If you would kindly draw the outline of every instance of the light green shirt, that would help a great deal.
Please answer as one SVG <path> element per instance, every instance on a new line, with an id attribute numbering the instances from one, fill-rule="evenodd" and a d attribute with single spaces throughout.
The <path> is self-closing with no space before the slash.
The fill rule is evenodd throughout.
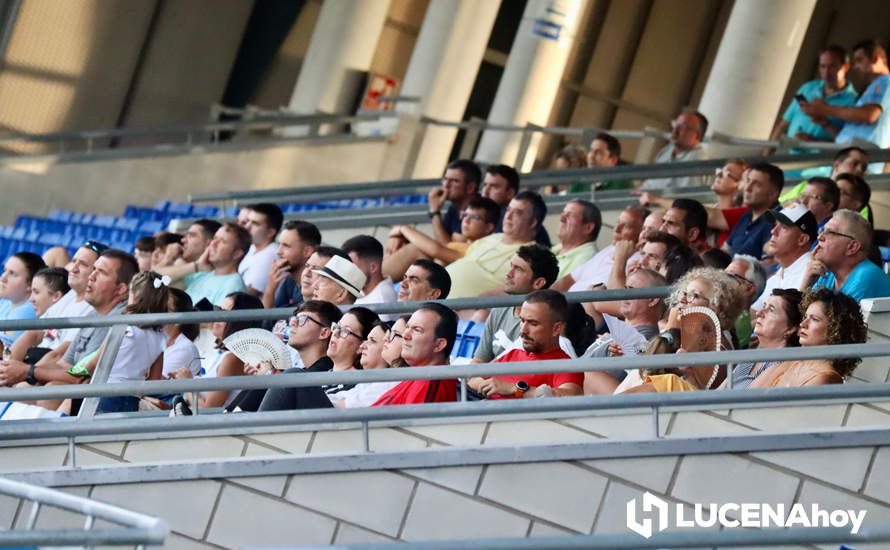
<path id="1" fill-rule="evenodd" d="M 468 248 L 464 257 L 448 265 L 446 269 L 451 278 L 452 286 L 448 298 L 457 298 L 477 296 L 481 293 L 493 290 L 503 283 L 510 266 L 510 260 L 520 247 L 531 242 L 506 245 L 502 244 L 504 237 L 504 233 L 496 233 L 473 242 Z"/>
<path id="2" fill-rule="evenodd" d="M 563 254 L 560 253 L 562 246 L 561 244 L 554 245 L 551 250 L 557 257 L 559 268 L 559 272 L 558 279 L 570 273 L 583 264 L 597 253 L 598 249 L 595 242 L 591 241 L 570 250 Z"/>

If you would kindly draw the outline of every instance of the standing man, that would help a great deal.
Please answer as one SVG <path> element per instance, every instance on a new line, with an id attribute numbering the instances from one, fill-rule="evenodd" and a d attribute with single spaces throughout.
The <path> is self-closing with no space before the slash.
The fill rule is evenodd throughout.
<path id="1" fill-rule="evenodd" d="M 835 141 L 839 143 L 849 143 L 857 139 L 871 142 L 882 148 L 890 147 L 890 118 L 886 115 L 890 106 L 890 70 L 888 66 L 886 48 L 876 40 L 866 40 L 855 45 L 852 52 L 853 69 L 868 85 L 854 106 L 835 106 L 818 99 L 799 105 L 802 111 L 815 120 L 824 120 L 828 118 L 840 119 L 845 122 Z"/>
<path id="2" fill-rule="evenodd" d="M 813 119 L 801 110 L 801 98 L 804 103 L 822 99 L 829 105 L 844 107 L 855 105 L 857 96 L 856 91 L 846 77 L 849 67 L 849 56 L 843 48 L 837 45 L 830 45 L 820 52 L 818 69 L 819 79 L 806 82 L 800 87 L 770 136 L 770 140 L 778 140 L 782 135 L 802 141 L 833 141 L 840 130 L 839 126 L 831 123 L 827 118 Z"/>
<path id="3" fill-rule="evenodd" d="M 655 163 L 670 163 L 700 160 L 707 158 L 701 144 L 708 128 L 708 120 L 702 113 L 690 108 L 686 108 L 671 122 L 671 131 L 670 142 L 660 150 L 655 159 Z M 646 180 L 641 187 L 645 190 L 659 190 L 708 185 L 708 176 L 677 176 L 676 177 L 652 179 Z"/>
<path id="4" fill-rule="evenodd" d="M 247 292 L 256 296 L 262 296 L 267 284 L 272 265 L 275 260 L 278 246 L 275 241 L 277 235 L 281 228 L 283 220 L 283 213 L 277 205 L 270 203 L 257 203 L 249 206 L 246 227 L 250 233 L 252 245 L 239 264 L 238 271 L 244 282 Z"/>

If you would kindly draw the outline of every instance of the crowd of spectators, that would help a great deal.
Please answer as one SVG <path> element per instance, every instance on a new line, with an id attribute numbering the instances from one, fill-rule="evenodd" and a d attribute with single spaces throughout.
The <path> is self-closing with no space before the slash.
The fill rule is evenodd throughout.
<path id="1" fill-rule="evenodd" d="M 814 176 L 787 190 L 784 170 L 763 160 L 732 158 L 710 178 L 696 176 L 630 181 L 577 182 L 558 190 L 584 194 L 592 189 L 636 187 L 637 200 L 618 214 L 608 247 L 596 248 L 604 219 L 595 201 L 571 197 L 559 214 L 554 244 L 544 227 L 548 209 L 540 193 L 522 188 L 518 171 L 504 164 L 482 168 L 468 159 L 455 160 L 445 167 L 441 184 L 428 192 L 430 232 L 408 225 L 393 226 L 384 243 L 371 235 L 354 235 L 337 247 L 326 245 L 321 231 L 309 221 L 286 220 L 277 204 L 259 203 L 242 208 L 236 221 L 196 220 L 182 235 L 165 232 L 138 240 L 132 254 L 88 240 L 63 268 L 47 266 L 41 257 L 25 252 L 10 256 L 0 277 L 0 319 L 22 319 L 287 307 L 294 315 L 279 322 L 242 321 L 127 328 L 108 382 L 276 374 L 268 365 L 244 364 L 222 341 L 242 329 L 263 328 L 287 343 L 292 362 L 286 373 L 448 365 L 461 318 L 485 325 L 472 363 L 560 361 L 571 358 L 684 352 L 692 341 L 683 321 L 694 312 L 707 311 L 716 322 L 716 349 L 776 348 L 865 342 L 866 332 L 859 300 L 890 295 L 890 283 L 877 250 L 867 173 L 869 151 L 853 144 L 839 151 L 828 176 Z M 471 377 L 467 382 L 471 399 L 498 399 L 616 393 L 708 390 L 841 383 L 854 371 L 857 359 L 774 361 L 665 369 Z M 858 98 L 845 76 L 850 63 L 844 50 L 831 46 L 820 54 L 820 80 L 805 84 L 775 130 L 804 141 L 860 137 L 886 147 L 887 55 L 880 45 L 868 41 L 853 48 L 853 65 L 870 84 Z M 100 413 L 160 408 L 186 415 L 195 406 L 241 411 L 374 406 L 456 400 L 456 380 L 409 381 L 240 391 L 211 391 L 194 395 L 124 396 L 100 400 Z M 91 379 L 108 340 L 108 327 L 1 333 L 0 386 L 75 384 Z M 707 117 L 686 108 L 673 121 L 670 143 L 657 155 L 657 163 L 703 159 Z M 601 132 L 587 148 L 567 147 L 557 156 L 560 167 L 622 165 L 619 141 Z M 565 291 L 654 288 L 671 285 L 669 297 L 613 301 L 569 304 Z M 516 307 L 453 310 L 434 300 L 500 295 L 525 296 Z M 378 315 L 366 306 L 400 301 L 417 303 L 410 315 Z M 690 185 L 711 186 L 710 201 L 668 195 Z M 76 400 L 35 403 L 73 414 L 79 405 Z"/>

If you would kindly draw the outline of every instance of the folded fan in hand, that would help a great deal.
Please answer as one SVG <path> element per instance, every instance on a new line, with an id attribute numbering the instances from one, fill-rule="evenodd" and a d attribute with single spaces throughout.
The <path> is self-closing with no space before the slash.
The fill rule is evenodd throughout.
<path id="1" fill-rule="evenodd" d="M 256 328 L 251 328 L 235 332 L 223 340 L 224 346 L 243 362 L 248 365 L 258 366 L 264 363 L 268 363 L 276 370 L 284 370 L 293 367 L 286 344 L 269 331 Z"/>

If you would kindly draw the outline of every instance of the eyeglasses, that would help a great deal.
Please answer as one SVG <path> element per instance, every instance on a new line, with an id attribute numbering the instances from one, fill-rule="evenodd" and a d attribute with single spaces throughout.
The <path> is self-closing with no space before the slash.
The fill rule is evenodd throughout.
<path id="1" fill-rule="evenodd" d="M 823 228 L 819 235 L 820 238 L 831 236 L 837 236 L 844 237 L 850 239 L 854 241 L 858 241 L 858 239 L 851 235 L 835 231 L 827 228 Z"/>
<path id="2" fill-rule="evenodd" d="M 729 273 L 727 273 L 729 276 L 737 280 L 739 283 L 753 286 L 754 283 L 749 280 L 746 278 L 737 274 Z"/>
<path id="3" fill-rule="evenodd" d="M 305 313 L 301 313 L 294 316 L 290 318 L 290 324 L 295 324 L 299 327 L 303 327 L 307 322 L 307 321 L 311 321 L 324 329 L 325 324 L 315 319 L 309 315 Z"/>
<path id="4" fill-rule="evenodd" d="M 88 240 L 83 243 L 82 247 L 87 248 L 101 255 L 101 254 L 110 247 L 104 244 L 94 240 Z"/>
<path id="5" fill-rule="evenodd" d="M 387 343 L 391 343 L 397 338 L 399 338 L 404 339 L 402 334 L 399 333 L 393 330 L 390 330 L 387 334 L 385 339 Z"/>
<path id="6" fill-rule="evenodd" d="M 476 221 L 478 222 L 483 221 L 482 217 L 478 215 L 474 214 L 464 213 L 465 214 L 461 214 L 460 218 L 463 222 L 463 220 Z"/>
<path id="7" fill-rule="evenodd" d="M 361 341 L 365 340 L 361 336 L 357 334 L 347 327 L 343 326 L 335 322 L 331 324 L 331 328 L 332 334 L 337 336 L 341 338 L 345 338 L 351 335 Z"/>
<path id="8" fill-rule="evenodd" d="M 797 202 L 801 204 L 805 204 L 811 200 L 815 200 L 824 201 L 824 197 L 817 195 L 812 195 L 802 194 L 798 196 Z"/>
<path id="9" fill-rule="evenodd" d="M 681 291 L 678 295 L 679 301 L 687 303 L 692 303 L 698 300 L 703 300 L 705 303 L 710 304 L 710 299 L 705 297 L 697 292 L 693 292 Z"/>

